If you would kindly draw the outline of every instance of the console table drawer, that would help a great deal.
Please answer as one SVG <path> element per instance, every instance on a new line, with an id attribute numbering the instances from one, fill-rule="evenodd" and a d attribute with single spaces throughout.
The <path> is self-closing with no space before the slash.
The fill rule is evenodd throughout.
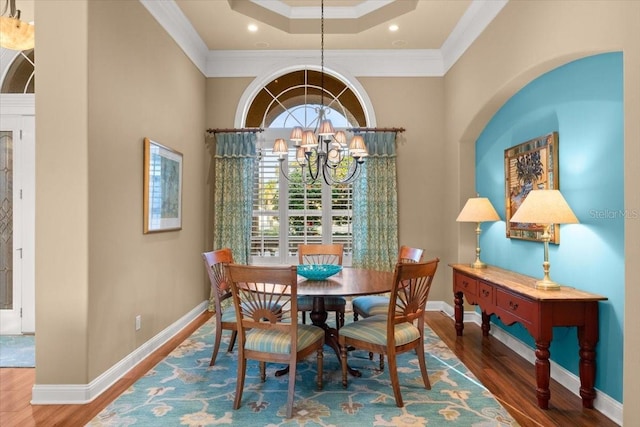
<path id="1" fill-rule="evenodd" d="M 455 286 L 456 290 L 462 291 L 471 295 L 476 295 L 477 291 L 478 281 L 474 278 L 472 278 L 463 274 L 457 273 L 455 275 Z"/>
<path id="2" fill-rule="evenodd" d="M 479 300 L 483 303 L 490 304 L 494 304 L 494 287 L 486 282 L 480 281 L 478 283 L 478 296 Z"/>
<path id="3" fill-rule="evenodd" d="M 532 323 L 536 308 L 536 302 L 531 301 L 501 290 L 496 288 L 496 303 L 497 307 L 510 314 L 520 319 L 526 323 Z"/>

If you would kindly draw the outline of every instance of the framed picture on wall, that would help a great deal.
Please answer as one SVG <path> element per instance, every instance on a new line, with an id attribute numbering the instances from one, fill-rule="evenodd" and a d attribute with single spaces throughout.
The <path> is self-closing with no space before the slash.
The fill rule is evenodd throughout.
<path id="1" fill-rule="evenodd" d="M 144 218 L 143 233 L 148 233 L 177 230 L 181 229 L 183 155 L 175 150 L 160 144 L 148 138 L 144 138 L 144 176 L 143 180 L 144 192 Z"/>
<path id="2" fill-rule="evenodd" d="M 544 226 L 539 224 L 515 223 L 509 221 L 532 189 L 559 189 L 558 174 L 558 147 L 559 139 L 557 131 L 538 137 L 504 150 L 505 180 L 506 234 L 508 238 L 524 239 L 542 242 L 542 235 L 544 231 Z M 551 225 L 550 230 L 550 243 L 559 244 L 559 230 L 557 225 Z"/>

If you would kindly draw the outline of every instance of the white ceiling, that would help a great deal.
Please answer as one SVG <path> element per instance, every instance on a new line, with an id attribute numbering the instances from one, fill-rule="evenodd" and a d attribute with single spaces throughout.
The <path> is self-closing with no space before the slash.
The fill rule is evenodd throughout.
<path id="1" fill-rule="evenodd" d="M 325 0 L 325 60 L 329 67 L 356 76 L 443 76 L 503 8 L 509 0 Z M 187 55 L 207 77 L 255 77 L 274 68 L 282 70 L 290 66 L 317 66 L 320 61 L 320 39 L 319 32 L 320 0 L 139 0 L 174 39 Z M 392 34 L 388 28 L 391 23 L 399 25 L 399 30 Z M 253 33 L 247 30 L 248 24 L 255 24 L 259 30 Z"/>
<path id="2" fill-rule="evenodd" d="M 500 11 L 509 0 L 325 0 L 324 8 L 325 22 L 324 44 L 326 64 L 356 76 L 443 76 Z M 318 66 L 320 57 L 320 0 L 139 0 L 176 42 L 206 77 L 256 76 L 266 67 L 285 67 L 290 64 Z M 24 20 L 33 21 L 34 0 L 16 0 L 17 8 L 22 10 Z M 258 30 L 252 33 L 247 30 L 248 24 L 255 24 Z M 395 32 L 389 31 L 389 24 L 395 24 L 400 28 Z"/>
<path id="3" fill-rule="evenodd" d="M 325 22 L 325 49 L 439 49 L 456 26 L 471 3 L 470 0 L 325 0 L 324 10 Z M 300 50 L 320 48 L 320 0 L 277 0 L 263 1 L 241 0 L 175 0 L 178 6 L 210 50 L 242 50 L 289 49 Z M 254 33 L 248 32 L 248 24 L 255 24 L 259 29 Z M 388 30 L 389 24 L 396 24 L 399 28 L 395 33 Z"/>

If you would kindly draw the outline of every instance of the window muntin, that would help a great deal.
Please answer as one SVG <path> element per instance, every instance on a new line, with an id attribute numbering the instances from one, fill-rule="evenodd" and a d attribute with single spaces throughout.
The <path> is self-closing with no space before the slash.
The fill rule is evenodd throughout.
<path id="1" fill-rule="evenodd" d="M 255 96 L 248 107 L 244 123 L 244 127 L 270 127 L 275 117 L 288 109 L 307 104 L 323 104 L 339 111 L 348 118 L 349 126 L 353 127 L 368 126 L 364 109 L 358 96 L 348 85 L 332 75 L 325 73 L 323 78 L 319 71 L 305 69 L 291 72 L 276 78 L 264 86 Z M 324 92 L 320 90 L 324 86 Z"/>
<path id="2" fill-rule="evenodd" d="M 296 163 L 293 149 L 289 149 L 289 157 L 284 161 L 282 166 L 289 177 L 289 181 L 280 173 L 277 156 L 273 154 L 268 144 L 258 149 L 259 160 L 255 176 L 251 244 L 251 263 L 256 264 L 297 264 L 297 246 L 301 243 L 343 243 L 345 251 L 343 262 L 346 266 L 350 263 L 352 243 L 352 184 L 344 184 L 328 186 L 321 178 L 314 183 L 304 183 L 303 178 L 308 173 L 297 166 L 289 168 Z M 274 133 L 267 130 L 266 135 Z"/>
<path id="3" fill-rule="evenodd" d="M 322 106 L 336 129 L 359 127 L 364 121 L 364 111 L 353 91 L 336 77 L 325 75 L 323 79 L 319 71 L 301 70 L 277 78 L 268 84 L 257 94 L 249 108 L 245 124 L 249 127 L 261 127 L 266 130 L 259 136 L 258 153 L 258 165 L 255 176 L 251 244 L 251 262 L 255 264 L 297 264 L 297 246 L 301 243 L 344 243 L 345 252 L 343 263 L 348 266 L 351 262 L 352 242 L 352 184 L 344 184 L 329 186 L 320 177 L 314 184 L 308 184 L 307 171 L 301 169 L 295 159 L 295 147 L 290 142 L 288 157 L 281 164 L 289 180 L 280 173 L 278 158 L 271 152 L 275 138 L 283 138 L 288 141 L 293 126 L 314 129 L 318 126 L 318 112 Z"/>
<path id="4" fill-rule="evenodd" d="M 304 183 L 308 171 L 299 167 L 295 159 L 294 147 L 289 147 L 289 157 L 281 164 L 289 177 L 289 181 L 281 174 L 277 155 L 272 154 L 273 142 L 278 134 L 289 133 L 291 129 L 265 129 L 263 142 L 258 149 L 258 163 L 254 186 L 251 240 L 251 262 L 255 264 L 297 264 L 297 246 L 301 243 L 343 243 L 345 248 L 344 264 L 348 265 L 351 259 L 352 237 L 351 223 L 353 204 L 353 192 L 351 183 L 329 186 L 321 178 L 313 183 Z"/>

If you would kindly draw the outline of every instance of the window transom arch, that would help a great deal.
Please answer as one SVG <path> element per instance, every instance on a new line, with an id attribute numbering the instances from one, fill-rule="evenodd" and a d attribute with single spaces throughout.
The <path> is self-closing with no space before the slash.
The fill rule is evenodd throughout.
<path id="1" fill-rule="evenodd" d="M 274 120 L 291 109 L 305 105 L 322 105 L 338 112 L 347 118 L 351 127 L 367 126 L 365 111 L 356 93 L 345 83 L 332 75 L 309 69 L 304 69 L 291 72 L 277 77 L 265 85 L 254 97 L 248 109 L 244 127 L 270 127 Z M 311 126 L 309 122 L 297 124 L 306 127 Z"/>
<path id="2" fill-rule="evenodd" d="M 1 80 L 0 93 L 31 94 L 35 93 L 35 50 L 21 51 L 17 53 L 4 48 L 0 50 L 0 55 L 5 63 L 5 57 L 7 61 L 6 69 L 2 69 L 0 73 Z"/>

